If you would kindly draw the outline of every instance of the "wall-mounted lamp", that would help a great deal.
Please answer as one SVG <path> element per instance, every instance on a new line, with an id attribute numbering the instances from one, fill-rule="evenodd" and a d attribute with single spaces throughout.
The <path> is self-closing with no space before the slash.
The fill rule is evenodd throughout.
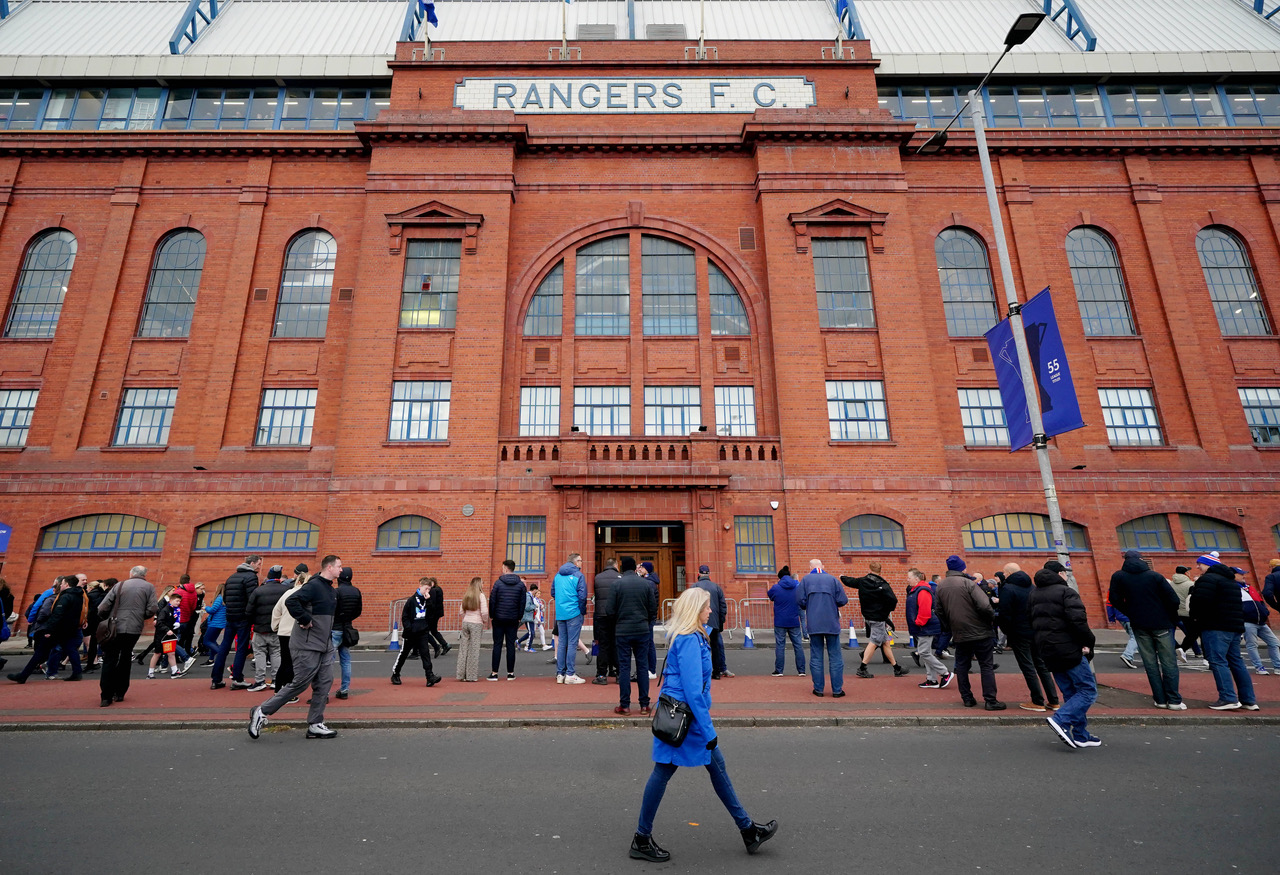
<path id="1" fill-rule="evenodd" d="M 697 428 L 699 432 L 707 432 L 709 428 L 705 425 L 701 425 Z"/>
<path id="2" fill-rule="evenodd" d="M 578 432 L 581 430 L 580 429 L 577 425 L 571 427 L 571 432 Z"/>

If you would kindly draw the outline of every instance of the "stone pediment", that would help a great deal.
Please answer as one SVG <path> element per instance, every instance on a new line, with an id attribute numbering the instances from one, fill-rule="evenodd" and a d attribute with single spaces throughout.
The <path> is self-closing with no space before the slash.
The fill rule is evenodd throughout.
<path id="1" fill-rule="evenodd" d="M 432 201 L 401 212 L 386 215 L 390 233 L 390 254 L 399 254 L 405 227 L 417 228 L 430 227 L 455 230 L 447 236 L 460 236 L 463 242 L 463 249 L 466 254 L 473 254 L 477 251 L 478 231 L 484 220 L 482 215 L 468 213 L 438 201 Z"/>
<path id="2" fill-rule="evenodd" d="M 887 213 L 878 212 L 843 199 L 837 199 L 807 211 L 789 214 L 788 218 L 795 231 L 797 253 L 809 252 L 809 242 L 816 226 L 819 234 L 832 233 L 837 228 L 862 228 L 872 251 L 878 254 L 884 251 L 882 240 L 884 225 L 887 219 Z"/>

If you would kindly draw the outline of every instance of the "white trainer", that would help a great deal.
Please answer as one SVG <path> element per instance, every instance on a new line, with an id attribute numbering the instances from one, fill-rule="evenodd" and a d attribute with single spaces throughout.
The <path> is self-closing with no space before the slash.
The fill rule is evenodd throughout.
<path id="1" fill-rule="evenodd" d="M 575 674 L 564 675 L 563 683 L 567 685 L 574 684 L 585 684 L 586 680 L 580 677 Z"/>

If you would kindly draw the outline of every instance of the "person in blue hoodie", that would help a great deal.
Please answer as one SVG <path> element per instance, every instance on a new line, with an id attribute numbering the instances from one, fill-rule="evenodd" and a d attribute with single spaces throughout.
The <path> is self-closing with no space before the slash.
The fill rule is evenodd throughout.
<path id="1" fill-rule="evenodd" d="M 805 576 L 797 590 L 797 605 L 807 611 L 810 636 L 810 665 L 813 684 L 813 694 L 818 697 L 824 697 L 824 651 L 829 663 L 833 698 L 843 698 L 843 655 L 840 648 L 841 625 L 839 608 L 848 604 L 848 598 L 845 589 L 835 577 L 825 571 L 820 560 L 815 559 L 810 562 L 811 570 Z"/>
<path id="2" fill-rule="evenodd" d="M 784 566 L 777 572 L 778 580 L 767 592 L 768 597 L 773 603 L 775 643 L 775 664 L 772 676 L 779 677 L 784 675 L 786 645 L 789 637 L 793 648 L 798 676 L 805 676 L 805 660 L 801 639 L 800 609 L 797 600 L 798 582 L 790 574 L 789 566 Z"/>
<path id="3" fill-rule="evenodd" d="M 553 581 L 553 592 L 557 633 L 556 667 L 558 684 L 581 684 L 587 682 L 576 675 L 576 656 L 587 605 L 587 589 L 584 576 L 581 571 L 582 557 L 574 551 L 560 568 Z"/>

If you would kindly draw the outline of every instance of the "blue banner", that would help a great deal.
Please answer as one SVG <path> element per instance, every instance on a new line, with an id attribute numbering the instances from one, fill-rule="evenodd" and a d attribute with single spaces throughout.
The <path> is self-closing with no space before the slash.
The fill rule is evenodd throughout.
<path id="1" fill-rule="evenodd" d="M 1024 304 L 1021 312 L 1030 359 L 1036 379 L 1045 434 L 1051 436 L 1080 428 L 1084 425 L 1048 287 Z M 1005 319 L 985 334 L 996 372 L 1010 436 L 1011 452 L 1031 444 L 1033 435 L 1010 321 Z"/>
<path id="2" fill-rule="evenodd" d="M 6 552 L 12 531 L 12 528 L 8 524 L 0 523 L 0 553 Z"/>

